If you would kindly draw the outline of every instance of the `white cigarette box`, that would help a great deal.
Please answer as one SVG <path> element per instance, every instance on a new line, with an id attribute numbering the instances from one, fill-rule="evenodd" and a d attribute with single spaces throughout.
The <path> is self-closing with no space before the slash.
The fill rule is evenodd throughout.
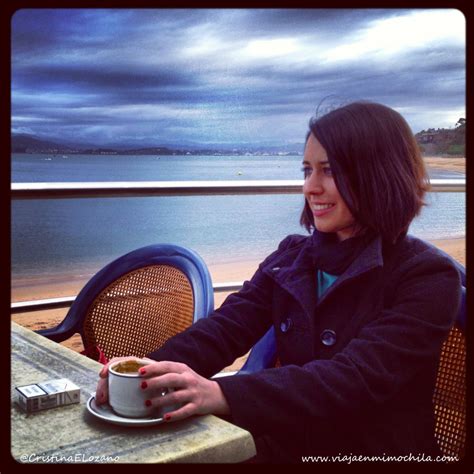
<path id="1" fill-rule="evenodd" d="M 63 378 L 45 381 L 37 384 L 15 387 L 17 394 L 17 402 L 21 408 L 28 412 L 32 412 L 80 402 L 80 388 L 68 379 Z"/>

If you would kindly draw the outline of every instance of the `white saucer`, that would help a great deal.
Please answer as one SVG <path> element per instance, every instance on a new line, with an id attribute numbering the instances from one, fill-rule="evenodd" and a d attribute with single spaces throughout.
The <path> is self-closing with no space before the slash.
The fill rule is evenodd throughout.
<path id="1" fill-rule="evenodd" d="M 95 401 L 95 392 L 89 399 L 86 406 L 88 411 L 94 416 L 100 419 L 110 423 L 125 426 L 144 427 L 163 423 L 164 421 L 163 417 L 155 418 L 150 416 L 142 418 L 129 418 L 116 414 L 108 404 L 97 405 Z"/>

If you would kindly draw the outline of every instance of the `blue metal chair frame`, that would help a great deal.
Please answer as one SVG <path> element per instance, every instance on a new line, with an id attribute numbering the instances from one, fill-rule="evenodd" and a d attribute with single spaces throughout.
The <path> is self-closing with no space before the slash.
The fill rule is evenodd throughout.
<path id="1" fill-rule="evenodd" d="M 188 279 L 193 290 L 194 304 L 193 321 L 206 317 L 214 310 L 214 300 L 212 280 L 208 269 L 203 259 L 194 250 L 171 244 L 155 244 L 137 249 L 118 258 L 107 265 L 94 275 L 79 293 L 63 321 L 57 327 L 36 331 L 40 334 L 54 341 L 59 342 L 69 338 L 75 333 L 79 333 L 83 338 L 83 322 L 89 307 L 94 300 L 106 287 L 125 274 L 143 267 L 154 265 L 167 265 L 172 266 L 183 272 Z"/>
<path id="2" fill-rule="evenodd" d="M 263 337 L 255 344 L 242 368 L 238 372 L 238 374 L 245 374 L 254 373 L 264 369 L 274 367 L 277 359 L 277 354 L 276 341 L 274 327 L 271 327 Z M 463 334 L 465 334 L 466 322 L 466 274 L 464 266 L 462 265 L 445 252 L 431 244 L 427 242 L 426 243 L 437 252 L 449 258 L 459 271 L 461 279 L 461 302 L 457 317 L 456 324 Z"/>

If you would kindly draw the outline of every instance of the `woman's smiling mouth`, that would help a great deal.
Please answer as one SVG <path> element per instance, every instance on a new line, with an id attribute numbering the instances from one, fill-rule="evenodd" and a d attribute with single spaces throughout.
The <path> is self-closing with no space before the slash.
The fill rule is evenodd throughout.
<path id="1" fill-rule="evenodd" d="M 315 217 L 319 217 L 326 214 L 332 210 L 335 206 L 335 204 L 333 203 L 327 203 L 323 204 L 320 203 L 316 204 L 311 204 L 311 209 Z"/>

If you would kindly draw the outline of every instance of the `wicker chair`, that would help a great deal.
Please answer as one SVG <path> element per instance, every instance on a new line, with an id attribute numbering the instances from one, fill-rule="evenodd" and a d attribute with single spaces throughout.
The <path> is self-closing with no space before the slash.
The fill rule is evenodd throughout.
<path id="1" fill-rule="evenodd" d="M 451 330 L 442 348 L 433 400 L 436 424 L 435 429 L 435 435 L 441 450 L 444 455 L 456 457 L 461 460 L 465 454 L 466 432 L 466 340 L 465 335 L 467 315 L 466 306 L 466 277 L 464 267 L 456 262 L 462 281 L 462 292 L 461 303 L 456 324 Z"/>
<path id="2" fill-rule="evenodd" d="M 460 273 L 462 286 L 461 303 L 456 322 L 443 345 L 439 365 L 433 400 L 435 419 L 435 436 L 442 453 L 447 456 L 454 456 L 461 460 L 465 453 L 466 431 L 466 351 L 465 332 L 467 315 L 466 310 L 466 281 L 465 268 L 443 251 L 429 244 L 436 251 L 450 258 Z M 279 365 L 274 330 L 273 326 L 254 346 L 244 364 L 237 374 L 248 374 Z"/>
<path id="3" fill-rule="evenodd" d="M 199 255 L 192 250 L 169 244 L 155 244 L 135 250 L 115 260 L 94 275 L 78 295 L 65 318 L 56 328 L 37 331 L 42 335 L 57 342 L 67 339 L 76 333 L 80 333 L 85 349 L 99 347 L 107 359 L 114 357 L 130 355 L 142 357 L 158 348 L 169 338 L 185 329 L 198 319 L 208 316 L 213 310 L 214 305 L 212 281 L 207 267 Z"/>

